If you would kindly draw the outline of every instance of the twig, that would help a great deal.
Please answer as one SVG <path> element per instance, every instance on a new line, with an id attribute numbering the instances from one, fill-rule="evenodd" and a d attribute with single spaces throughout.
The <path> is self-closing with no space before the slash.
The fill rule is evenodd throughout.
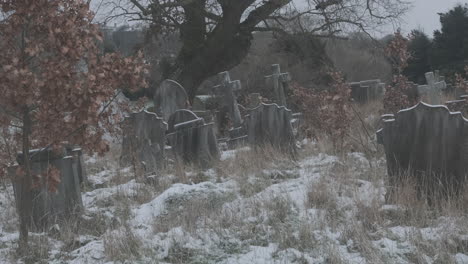
<path id="1" fill-rule="evenodd" d="M 106 104 L 98 115 L 99 118 L 104 112 L 117 97 L 117 96 L 121 94 L 121 91 L 118 91 L 108 103 Z M 51 143 L 50 143 L 45 147 L 34 153 L 30 156 L 30 158 L 31 160 L 34 156 L 47 150 L 59 140 L 56 140 Z M 87 126 L 88 125 L 84 124 L 82 125 L 71 132 L 64 137 L 65 139 L 73 135 L 79 131 L 87 127 Z"/>

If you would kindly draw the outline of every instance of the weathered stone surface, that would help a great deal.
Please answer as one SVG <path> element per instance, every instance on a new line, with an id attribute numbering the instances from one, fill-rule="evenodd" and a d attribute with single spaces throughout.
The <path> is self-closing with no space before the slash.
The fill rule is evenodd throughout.
<path id="1" fill-rule="evenodd" d="M 274 101 L 277 105 L 282 106 L 287 106 L 286 97 L 287 90 L 289 89 L 289 82 L 291 81 L 291 77 L 289 73 L 281 73 L 280 65 L 278 64 L 273 64 L 271 67 L 272 71 L 272 75 L 266 76 L 265 77 L 267 85 L 272 87 L 274 96 Z"/>
<path id="2" fill-rule="evenodd" d="M 186 92 L 184 88 L 180 84 L 175 81 L 171 80 L 164 80 L 156 91 L 154 98 L 154 104 L 157 114 L 167 121 L 170 115 L 179 109 L 183 109 L 187 108 L 188 104 L 188 97 Z"/>
<path id="3" fill-rule="evenodd" d="M 24 189 L 25 183 L 24 178 L 18 177 L 12 177 L 13 181 L 13 185 L 18 213 L 22 209 L 19 202 L 26 193 L 30 194 L 32 206 L 32 218 L 29 224 L 33 230 L 43 230 L 47 227 L 53 224 L 66 219 L 80 213 L 83 205 L 81 195 L 79 172 L 77 167 L 76 159 L 72 156 L 64 156 L 60 157 L 60 154 L 49 150 L 45 151 L 41 151 L 40 155 L 36 155 L 36 160 L 32 159 L 31 163 L 32 175 L 44 174 L 50 166 L 60 170 L 60 182 L 57 187 L 57 192 L 52 193 L 48 189 L 49 187 L 48 182 L 43 182 L 37 189 L 29 190 Z M 14 175 L 17 167 L 15 166 L 9 169 L 10 175 Z M 21 165 L 22 155 L 18 155 L 18 160 Z M 43 159 L 48 154 L 51 159 Z M 66 153 L 66 149 L 64 151 L 59 153 Z"/>
<path id="4" fill-rule="evenodd" d="M 426 79 L 427 85 L 420 85 L 418 86 L 418 90 L 419 96 L 422 96 L 427 95 L 427 102 L 434 105 L 438 105 L 442 103 L 441 101 L 441 97 L 442 91 L 446 89 L 447 85 L 443 79 L 445 79 L 444 77 L 439 76 L 439 74 L 437 70 L 436 73 L 432 72 L 428 72 L 424 74 Z"/>
<path id="5" fill-rule="evenodd" d="M 285 107 L 281 107 L 276 104 L 262 104 L 251 110 L 250 114 L 246 116 L 246 123 L 249 143 L 253 145 L 271 145 L 293 154 L 296 152 L 295 140 L 293 130 L 291 123 L 292 117 L 292 112 Z"/>
<path id="6" fill-rule="evenodd" d="M 396 186 L 402 173 L 407 173 L 416 179 L 419 186 L 424 186 L 430 195 L 435 192 L 442 193 L 457 191 L 463 185 L 465 176 L 468 171 L 468 121 L 459 113 L 450 113 L 446 107 L 429 105 L 422 102 L 411 108 L 399 111 L 393 119 L 389 116 L 384 120 L 382 129 L 377 132 L 378 142 L 384 145 L 390 183 L 392 187 Z"/>
<path id="7" fill-rule="evenodd" d="M 194 119 L 181 123 L 175 124 L 173 133 L 168 134 L 168 139 L 174 153 L 175 157 L 186 163 L 191 163 L 203 167 L 207 167 L 214 161 L 219 159 L 220 155 L 214 130 L 213 123 L 208 124 L 204 124 L 202 119 Z"/>
<path id="8" fill-rule="evenodd" d="M 78 176 L 80 184 L 87 182 L 87 176 L 84 162 L 83 157 L 82 149 L 79 147 L 65 144 L 62 149 L 53 151 L 50 149 L 36 149 L 30 151 L 30 158 L 32 162 L 47 162 L 51 160 L 60 159 L 65 156 L 69 156 L 73 157 L 73 166 Z M 18 163 L 22 165 L 23 159 L 23 154 L 18 152 L 17 159 Z"/>
<path id="9" fill-rule="evenodd" d="M 218 80 L 221 85 L 215 86 L 216 92 L 221 95 L 222 99 L 222 105 L 225 110 L 228 114 L 234 128 L 241 127 L 242 120 L 238 106 L 236 93 L 241 89 L 241 85 L 240 81 L 236 80 L 237 81 L 231 81 L 230 77 L 229 72 L 222 72 L 218 74 Z"/>
<path id="10" fill-rule="evenodd" d="M 184 123 L 188 121 L 198 120 L 197 121 L 197 122 L 201 122 L 203 125 L 203 120 L 199 117 L 193 112 L 187 109 L 181 109 L 176 111 L 169 117 L 168 124 L 168 128 L 167 133 L 173 133 L 175 130 L 175 125 L 180 123 Z"/>
<path id="11" fill-rule="evenodd" d="M 219 107 L 219 100 L 218 96 L 212 95 L 199 95 L 194 97 L 192 108 L 193 111 L 201 111 L 212 110 Z"/>
<path id="12" fill-rule="evenodd" d="M 155 114 L 145 111 L 137 113 L 133 113 L 128 117 L 125 120 L 123 124 L 123 131 L 122 154 L 120 160 L 122 166 L 127 166 L 131 165 L 136 167 L 137 171 L 145 174 L 153 172 L 162 167 L 164 163 L 164 153 L 166 138 L 167 123 Z"/>
<path id="13" fill-rule="evenodd" d="M 368 80 L 357 82 L 349 83 L 351 90 L 351 96 L 356 102 L 361 103 L 365 103 L 371 100 L 382 98 L 385 92 L 385 84 L 378 79 L 374 80 Z"/>

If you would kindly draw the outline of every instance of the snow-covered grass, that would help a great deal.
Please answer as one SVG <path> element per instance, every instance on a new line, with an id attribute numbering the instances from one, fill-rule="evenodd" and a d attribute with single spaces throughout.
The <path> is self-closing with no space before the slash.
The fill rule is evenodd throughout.
<path id="1" fill-rule="evenodd" d="M 103 158 L 91 157 L 87 159 L 90 183 L 84 188 L 83 197 L 85 208 L 83 216 L 54 227 L 49 232 L 32 235 L 30 256 L 17 256 L 15 250 L 18 238 L 17 223 L 12 189 L 8 183 L 0 184 L 0 263 L 251 263 L 468 263 L 468 227 L 466 194 L 456 201 L 448 200 L 437 206 L 429 206 L 417 198 L 414 186 L 407 182 L 386 202 L 386 164 L 380 153 L 362 140 L 361 149 L 367 153 L 350 152 L 333 155 L 327 144 L 303 141 L 297 161 L 272 149 L 258 150 L 247 148 L 224 152 L 221 161 L 211 169 L 203 171 L 178 164 L 168 168 L 148 180 L 135 176 L 131 168 L 119 168 L 116 153 Z"/>

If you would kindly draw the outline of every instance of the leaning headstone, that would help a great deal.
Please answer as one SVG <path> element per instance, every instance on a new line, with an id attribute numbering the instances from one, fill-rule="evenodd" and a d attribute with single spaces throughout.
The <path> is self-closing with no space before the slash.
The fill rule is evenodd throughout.
<path id="1" fill-rule="evenodd" d="M 274 101 L 277 105 L 282 106 L 287 106 L 286 101 L 286 94 L 287 90 L 289 87 L 289 82 L 291 81 L 291 77 L 289 73 L 281 73 L 280 65 L 278 64 L 273 64 L 271 67 L 272 71 L 272 75 L 266 76 L 265 76 L 267 84 L 267 85 L 272 87 L 274 96 Z"/>
<path id="2" fill-rule="evenodd" d="M 188 113 L 189 110 L 175 112 L 170 118 L 171 122 L 171 133 L 168 134 L 169 143 L 174 153 L 175 157 L 186 163 L 191 163 L 203 167 L 208 167 L 214 160 L 218 160 L 220 156 L 213 123 L 205 124 L 202 119 L 193 114 Z"/>
<path id="3" fill-rule="evenodd" d="M 223 107 L 227 110 L 230 119 L 234 128 L 240 127 L 242 123 L 242 119 L 240 113 L 236 97 L 236 92 L 241 89 L 241 85 L 240 81 L 231 81 L 230 77 L 229 72 L 222 72 L 218 74 L 218 76 L 220 85 L 215 86 L 215 91 L 222 96 L 223 103 Z"/>
<path id="4" fill-rule="evenodd" d="M 400 111 L 394 116 L 387 115 L 383 123 L 383 128 L 377 132 L 378 142 L 384 145 L 390 186 L 397 187 L 402 175 L 408 175 L 415 180 L 420 189 L 431 197 L 435 194 L 457 193 L 464 184 L 465 176 L 468 171 L 468 121 L 464 119 L 460 113 L 452 113 L 444 106 L 433 106 L 421 102 L 414 107 Z"/>
<path id="5" fill-rule="evenodd" d="M 56 168 L 60 173 L 60 181 L 56 187 L 56 191 L 52 192 L 48 181 L 41 177 L 35 189 L 25 189 L 25 178 L 19 176 L 15 176 L 18 166 L 9 167 L 9 174 L 13 176 L 13 186 L 18 213 L 23 211 L 21 199 L 28 199 L 32 206 L 31 219 L 30 218 L 28 224 L 32 230 L 42 231 L 54 224 L 75 216 L 81 212 L 83 205 L 81 194 L 79 173 L 75 158 L 69 154 L 74 154 L 64 148 L 62 152 L 52 152 L 52 150 L 34 150 L 30 152 L 31 160 L 31 169 L 32 175 L 46 175 L 48 168 Z M 17 158 L 20 167 L 23 163 L 22 154 L 20 153 Z"/>
<path id="6" fill-rule="evenodd" d="M 154 96 L 154 106 L 157 114 L 167 121 L 170 115 L 179 109 L 183 109 L 187 108 L 188 104 L 188 97 L 186 92 L 184 88 L 180 84 L 175 81 L 171 80 L 164 80 L 159 87 L 156 92 Z"/>
<path id="7" fill-rule="evenodd" d="M 266 104 L 262 103 L 257 107 L 251 110 L 249 115 L 247 115 L 246 120 L 248 135 L 248 140 L 251 145 L 271 145 L 291 154 L 295 155 L 296 149 L 294 134 L 291 122 L 292 118 L 292 112 L 284 106 L 281 107 L 276 104 Z"/>
<path id="8" fill-rule="evenodd" d="M 151 173 L 162 167 L 164 163 L 164 153 L 166 138 L 167 123 L 155 114 L 145 111 L 137 113 L 133 113 L 123 121 L 123 131 L 122 154 L 120 160 L 122 166 L 134 166 L 138 173 Z"/>

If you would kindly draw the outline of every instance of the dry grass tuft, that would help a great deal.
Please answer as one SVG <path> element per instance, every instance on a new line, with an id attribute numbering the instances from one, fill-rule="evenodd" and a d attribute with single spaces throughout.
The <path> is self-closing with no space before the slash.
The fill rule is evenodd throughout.
<path id="1" fill-rule="evenodd" d="M 325 177 L 321 177 L 318 182 L 311 184 L 307 193 L 306 206 L 308 208 L 324 209 L 329 211 L 336 210 L 337 208 L 336 194 L 331 190 L 326 178 Z"/>
<path id="2" fill-rule="evenodd" d="M 222 208 L 222 206 L 226 199 L 214 196 L 208 196 L 210 197 L 192 199 L 185 201 L 176 208 L 172 208 L 167 214 L 156 217 L 152 226 L 154 233 L 165 233 L 174 228 L 180 226 L 186 231 L 194 235 L 198 229 L 206 227 L 210 225 L 211 219 L 216 219 Z"/>
<path id="3" fill-rule="evenodd" d="M 132 232 L 128 226 L 124 225 L 124 226 L 105 235 L 103 239 L 104 243 L 104 252 L 108 259 L 112 261 L 123 262 L 131 260 L 138 260 L 141 256 L 140 251 L 143 245 L 140 239 Z"/>

